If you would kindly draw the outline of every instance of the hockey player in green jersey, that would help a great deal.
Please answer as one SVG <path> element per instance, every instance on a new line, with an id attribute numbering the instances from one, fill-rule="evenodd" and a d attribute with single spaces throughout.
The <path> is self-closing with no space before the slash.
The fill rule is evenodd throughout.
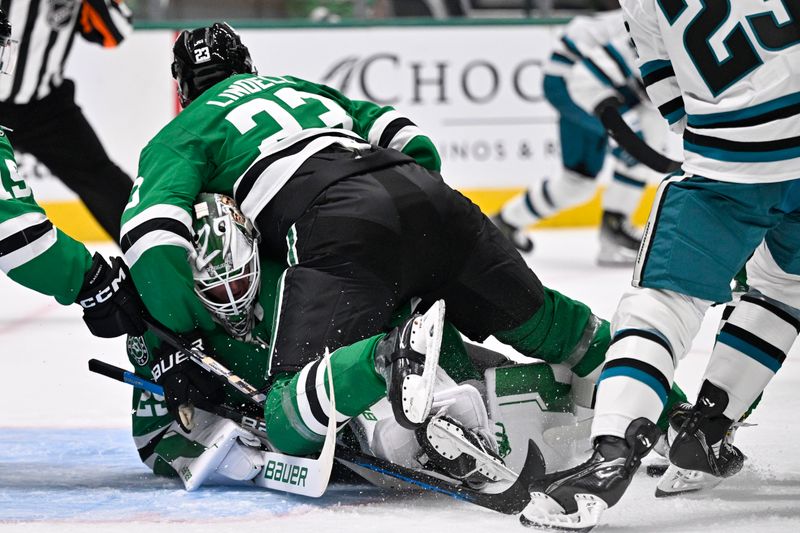
<path id="1" fill-rule="evenodd" d="M 279 277 L 278 297 L 266 360 L 266 372 L 273 389 L 286 379 L 305 378 L 317 370 L 322 352 L 384 336 L 396 311 L 413 298 L 421 299 L 420 309 L 442 313 L 438 301 L 446 301 L 448 318 L 464 335 L 478 342 L 492 335 L 527 356 L 569 366 L 578 376 L 587 376 L 598 366 L 608 342 L 608 326 L 584 305 L 545 288 L 515 250 L 475 205 L 446 185 L 437 171 L 439 159 L 432 143 L 410 121 L 391 109 L 349 100 L 333 89 L 288 76 L 258 76 L 238 35 L 225 23 L 182 33 L 175 44 L 173 70 L 185 109 L 145 147 L 129 205 L 123 217 L 122 245 L 143 301 L 155 318 L 177 332 L 201 335 L 214 328 L 212 318 L 195 292 L 188 256 L 194 253 L 191 209 L 200 190 L 231 195 L 261 235 L 261 255 L 290 265 Z M 415 332 L 429 333 L 411 321 L 398 331 L 385 358 L 377 357 L 372 378 L 376 386 L 386 387 L 398 421 L 408 427 L 419 427 L 430 404 L 430 356 L 410 349 L 407 344 Z M 162 360 L 158 378 L 177 406 L 204 388 L 185 372 L 187 365 L 167 356 Z M 236 312 L 250 294 L 245 276 L 237 285 L 222 283 L 222 302 Z M 407 379 L 419 383 L 419 397 L 412 400 L 401 386 Z M 437 325 L 441 319 L 426 315 L 425 324 Z M 324 408 L 314 405 L 312 411 L 327 419 Z"/>
<path id="2" fill-rule="evenodd" d="M 539 363 L 517 366 L 501 355 L 463 342 L 453 325 L 445 323 L 443 330 L 438 372 L 434 394 L 435 416 L 414 433 L 396 424 L 385 398 L 386 388 L 375 362 L 392 349 L 395 333 L 382 333 L 340 348 L 332 354 L 332 373 L 337 395 L 337 422 L 358 434 L 365 451 L 412 468 L 424 467 L 479 484 L 496 480 L 505 472 L 496 455 L 501 454 L 507 467 L 520 469 L 525 456 L 527 438 L 533 438 L 545 452 L 549 467 L 555 467 L 573 456 L 569 438 L 544 440 L 544 432 L 557 433 L 559 427 L 576 424 L 572 409 L 585 421 L 592 411 L 578 406 L 590 404 L 593 382 L 573 375 L 567 366 Z M 231 199 L 225 195 L 202 193 L 193 205 L 194 253 L 190 259 L 196 293 L 214 318 L 215 328 L 204 332 L 204 349 L 257 388 L 268 386 L 266 341 L 270 337 L 280 278 L 285 266 L 260 257 L 257 235 Z M 158 474 L 180 474 L 188 489 L 196 488 L 216 469 L 226 478 L 243 479 L 258 472 L 260 444 L 239 427 L 208 412 L 208 403 L 238 404 L 241 399 L 234 391 L 223 391 L 209 379 L 205 397 L 192 396 L 202 407 L 175 406 L 176 399 L 169 389 L 165 400 L 137 389 L 133 402 L 133 433 L 143 461 Z M 277 376 L 266 397 L 265 426 L 271 448 L 290 454 L 309 454 L 320 449 L 328 415 L 315 406 L 328 405 L 329 381 L 315 365 L 300 373 Z M 148 377 L 174 372 L 163 367 L 164 351 L 150 334 L 128 339 L 128 355 L 138 374 Z M 485 453 L 441 460 L 434 452 L 445 440 L 463 437 L 482 446 Z M 238 311 L 225 305 L 225 286 L 242 297 Z M 408 309 L 400 309 L 391 324 L 407 324 Z M 244 437 L 244 442 L 226 447 L 213 444 L 232 440 L 229 436 Z M 190 362 L 186 371 L 201 379 L 204 372 Z M 168 413 L 177 409 L 183 417 L 180 426 Z M 418 462 L 420 447 L 428 449 L 425 462 Z M 675 389 L 674 403 L 686 399 Z M 442 431 L 453 428 L 455 435 Z"/>
<path id="3" fill-rule="evenodd" d="M 101 337 L 114 337 L 129 333 L 134 334 L 143 332 L 143 324 L 139 318 L 139 306 L 124 264 L 120 258 L 113 258 L 110 266 L 99 253 L 92 257 L 83 245 L 55 228 L 35 201 L 30 187 L 18 175 L 13 149 L 4 131 L 0 125 L 0 222 L 0 269 L 15 281 L 38 292 L 52 296 L 61 304 L 79 303 L 84 308 L 84 320 L 92 333 Z M 4 12 L 0 9 L 0 75 L 8 74 L 13 67 L 15 42 L 11 40 L 11 26 Z"/>

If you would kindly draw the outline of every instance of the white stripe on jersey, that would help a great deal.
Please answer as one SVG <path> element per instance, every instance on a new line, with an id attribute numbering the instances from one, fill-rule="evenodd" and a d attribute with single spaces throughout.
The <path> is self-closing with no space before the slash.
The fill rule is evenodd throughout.
<path id="1" fill-rule="evenodd" d="M 16 0 L 12 2 L 4 1 L 3 5 L 7 7 L 7 15 L 12 26 L 12 38 L 18 42 L 18 58 L 14 76 L 0 76 L 0 102 L 12 102 L 20 105 L 47 96 L 53 87 L 58 86 L 63 82 L 63 74 L 64 64 L 69 53 L 72 41 L 80 31 L 78 21 L 83 3 L 79 0 Z M 126 5 L 107 0 L 110 17 L 110 26 L 123 37 L 131 33 L 130 10 Z"/>
<path id="2" fill-rule="evenodd" d="M 372 147 L 355 133 L 344 129 L 318 128 L 311 128 L 300 132 L 275 143 L 266 150 L 262 152 L 262 156 L 254 161 L 248 169 L 259 164 L 262 160 L 290 147 L 295 144 L 313 136 L 328 132 L 336 134 L 329 136 L 322 136 L 310 142 L 298 153 L 282 157 L 271 164 L 259 175 L 254 184 L 244 199 L 240 203 L 240 207 L 244 215 L 254 221 L 267 204 L 289 180 L 303 163 L 316 153 L 330 146 L 335 144 L 354 149 L 368 149 Z M 237 191 L 247 171 L 234 183 L 234 196 L 238 198 Z"/>
<path id="3" fill-rule="evenodd" d="M 145 209 L 123 224 L 120 233 L 120 240 L 132 230 L 142 224 L 151 220 L 163 218 L 175 220 L 183 225 L 192 233 L 192 219 L 191 215 L 181 208 L 174 205 L 166 204 L 156 204 Z"/>
<path id="4" fill-rule="evenodd" d="M 73 37 L 69 32 L 59 32 L 55 41 L 47 58 L 46 68 L 36 93 L 36 98 L 40 99 L 46 96 L 51 91 L 51 85 L 56 86 L 60 85 L 63 81 L 61 74 L 63 70 L 63 65 L 70 42 Z"/>
<path id="5" fill-rule="evenodd" d="M 641 279 L 644 268 L 653 236 L 665 191 L 670 184 L 687 178 L 687 175 L 676 175 L 662 181 L 657 190 L 650 212 L 648 219 L 644 228 L 642 240 L 637 257 L 632 278 L 632 286 L 636 287 L 640 287 Z"/>
<path id="6" fill-rule="evenodd" d="M 793 106 L 800 91 L 800 44 L 791 42 L 783 48 L 771 48 L 761 43 L 752 22 L 754 16 L 771 17 L 776 25 L 797 24 L 789 16 L 782 1 L 766 2 L 762 0 L 739 0 L 731 2 L 722 22 L 709 30 L 705 38 L 719 64 L 728 61 L 732 52 L 724 46 L 735 30 L 747 40 L 750 49 L 758 58 L 736 78 L 706 67 L 704 72 L 700 71 L 694 55 L 686 46 L 685 35 L 690 27 L 697 29 L 697 21 L 706 8 L 703 2 L 689 3 L 688 7 L 672 15 L 675 20 L 669 20 L 663 5 L 655 0 L 621 0 L 636 44 L 641 65 L 668 60 L 675 71 L 673 90 L 679 85 L 686 114 L 684 136 L 685 171 L 719 181 L 739 183 L 777 182 L 800 178 L 800 144 L 798 140 L 798 114 Z M 659 107 L 666 103 L 669 82 L 663 81 L 648 87 L 648 92 Z"/>
<path id="7" fill-rule="evenodd" d="M 131 23 L 132 13 L 130 9 L 124 4 L 116 4 L 109 9 L 110 16 L 115 27 L 119 32 L 123 39 L 129 37 L 133 32 L 133 27 Z"/>
<path id="8" fill-rule="evenodd" d="M 171 245 L 182 247 L 190 254 L 194 253 L 193 243 L 185 237 L 193 234 L 191 216 L 185 211 L 179 207 L 167 204 L 157 204 L 147 208 L 132 218 L 123 225 L 120 234 L 120 242 L 124 250 L 124 255 L 129 266 L 132 267 L 147 250 L 156 246 Z M 176 225 L 182 233 L 176 233 L 156 221 L 163 220 L 165 224 Z M 152 229 L 141 228 L 141 226 L 150 222 L 154 224 Z M 145 233 L 138 236 L 137 228 Z M 182 229 L 186 230 L 184 235 Z M 131 237 L 132 232 L 135 236 Z"/>
<path id="9" fill-rule="evenodd" d="M 124 252 L 124 256 L 129 267 L 133 267 L 145 252 L 154 247 L 167 246 L 171 245 L 183 248 L 190 254 L 196 253 L 191 242 L 173 232 L 165 230 L 157 230 L 148 233 L 136 240 L 134 244 Z"/>
<path id="10" fill-rule="evenodd" d="M 6 273 L 34 259 L 46 251 L 57 242 L 57 230 L 53 227 L 37 239 L 10 253 L 0 256 L 0 270 Z M 6 221 L 0 224 L 0 241 L 24 230 L 47 221 L 47 217 L 43 213 L 34 212 L 24 214 Z"/>
<path id="11" fill-rule="evenodd" d="M 387 126 L 395 120 L 405 118 L 405 116 L 394 110 L 391 110 L 378 117 L 374 122 L 368 133 L 367 141 L 368 140 L 370 144 L 377 146 Z"/>
<path id="12" fill-rule="evenodd" d="M 51 31 L 47 21 L 47 15 L 46 2 L 42 2 L 31 33 L 30 33 L 26 57 L 18 56 L 19 61 L 24 61 L 24 70 L 22 65 L 18 63 L 14 77 L 24 73 L 18 93 L 13 97 L 15 103 L 25 103 L 31 100 L 37 90 L 42 63 L 44 62 Z M 18 34 L 23 40 L 26 35 Z M 20 54 L 22 51 L 22 42 L 20 42 Z"/>
<path id="13" fill-rule="evenodd" d="M 418 127 L 409 125 L 404 127 L 400 130 L 397 133 L 390 142 L 388 147 L 400 151 L 404 149 L 410 141 L 419 136 L 424 135 Z"/>
<path id="14" fill-rule="evenodd" d="M 28 228 L 46 221 L 47 219 L 46 215 L 40 212 L 29 212 L 4 221 L 0 225 L 0 241 L 5 239 Z"/>

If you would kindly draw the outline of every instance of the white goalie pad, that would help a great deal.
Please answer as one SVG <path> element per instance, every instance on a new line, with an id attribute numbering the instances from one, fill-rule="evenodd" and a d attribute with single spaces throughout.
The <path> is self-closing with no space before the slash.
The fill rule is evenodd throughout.
<path id="1" fill-rule="evenodd" d="M 491 435 L 487 411 L 481 395 L 474 386 L 467 384 L 457 385 L 442 369 L 437 369 L 431 412 L 438 414 L 446 414 L 463 424 L 466 428 L 490 437 L 488 441 L 494 443 L 494 439 Z M 408 468 L 419 468 L 420 464 L 416 459 L 421 449 L 413 431 L 404 428 L 395 421 L 389 408 L 388 415 L 376 420 L 367 420 L 363 415 L 357 419 L 363 434 L 369 433 L 368 444 L 372 453 L 379 457 Z M 371 414 L 387 411 L 379 403 L 371 409 Z"/>
<path id="2" fill-rule="evenodd" d="M 434 391 L 432 412 L 446 414 L 465 425 L 468 429 L 487 435 L 507 467 L 516 472 L 520 471 L 525 461 L 528 439 L 534 440 L 542 451 L 548 471 L 560 470 L 579 464 L 589 450 L 589 438 L 593 411 L 575 405 L 572 397 L 575 391 L 570 388 L 571 373 L 558 365 L 536 363 L 487 369 L 485 399 L 476 388 L 468 384 L 457 385 L 443 370 L 439 369 Z M 388 401 L 382 400 L 365 413 L 355 419 L 355 428 L 363 449 L 379 457 L 409 468 L 419 468 L 417 457 L 421 449 L 413 432 L 401 427 L 395 422 Z M 531 370 L 541 366 L 548 367 L 541 375 L 531 375 Z M 509 381 L 517 382 L 516 388 L 507 386 Z M 498 371 L 502 374 L 498 385 Z"/>
<path id="3" fill-rule="evenodd" d="M 493 435 L 498 445 L 498 451 L 507 466 L 516 472 L 520 471 L 525 461 L 528 440 L 533 440 L 542 452 L 548 472 L 566 469 L 577 464 L 584 458 L 589 448 L 589 439 L 593 411 L 576 405 L 573 399 L 571 374 L 559 365 L 550 365 L 546 363 L 529 364 L 487 369 L 485 373 L 486 399 Z"/>
<path id="4" fill-rule="evenodd" d="M 232 421 L 200 410 L 195 410 L 194 417 L 195 426 L 191 433 L 182 433 L 183 436 L 206 448 L 198 457 L 178 457 L 169 463 L 179 475 L 187 491 L 195 490 L 208 481 L 221 478 L 234 481 L 246 481 L 256 476 L 263 466 L 262 454 L 259 453 L 260 442 L 255 436 Z"/>

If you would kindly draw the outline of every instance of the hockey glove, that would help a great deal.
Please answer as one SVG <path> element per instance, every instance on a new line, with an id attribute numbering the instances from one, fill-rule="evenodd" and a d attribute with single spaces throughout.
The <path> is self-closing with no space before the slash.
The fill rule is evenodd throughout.
<path id="1" fill-rule="evenodd" d="M 95 253 L 89 270 L 84 277 L 84 281 L 76 300 L 84 309 L 83 318 L 91 333 L 98 337 L 109 338 L 125 335 L 140 336 L 145 332 L 146 327 L 142 317 L 143 305 L 131 280 L 129 270 L 120 257 L 111 258 L 111 266 L 100 254 Z"/>
<path id="2" fill-rule="evenodd" d="M 219 404 L 224 400 L 223 383 L 217 379 L 210 373 L 189 359 L 188 354 L 163 343 L 155 352 L 153 365 L 151 369 L 154 380 L 164 388 L 164 393 L 167 410 L 186 432 L 190 432 L 193 427 L 193 405 Z M 197 331 L 183 336 L 190 345 L 201 352 L 205 351 L 203 338 Z"/>

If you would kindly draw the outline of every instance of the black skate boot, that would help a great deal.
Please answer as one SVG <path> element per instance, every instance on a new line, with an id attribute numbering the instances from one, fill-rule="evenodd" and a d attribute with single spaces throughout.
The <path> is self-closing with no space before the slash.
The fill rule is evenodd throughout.
<path id="1" fill-rule="evenodd" d="M 375 350 L 375 366 L 386 382 L 388 399 L 391 404 L 395 418 L 400 425 L 408 429 L 416 429 L 424 423 L 431 409 L 433 392 L 440 351 L 444 318 L 445 304 L 443 300 L 439 300 L 423 315 L 415 314 L 391 331 L 378 344 Z"/>
<path id="2" fill-rule="evenodd" d="M 702 490 L 714 487 L 727 477 L 733 476 L 740 471 L 746 458 L 742 452 L 732 444 L 735 428 L 732 420 L 722 415 L 728 404 L 728 396 L 726 392 L 706 380 L 703 384 L 696 405 L 674 410 L 670 418 L 671 430 L 677 432 L 671 443 L 669 457 L 672 464 L 659 482 L 655 495 L 660 497 Z"/>
<path id="3" fill-rule="evenodd" d="M 636 261 L 642 236 L 640 231 L 631 224 L 624 214 L 610 212 L 603 212 L 600 231 L 600 250 L 597 261 L 599 266 L 617 266 L 632 265 Z"/>
<path id="4" fill-rule="evenodd" d="M 597 524 L 603 511 L 618 502 L 629 485 L 644 456 L 653 448 L 660 434 L 657 426 L 645 418 L 639 418 L 630 423 L 624 439 L 612 436 L 600 436 L 595 441 L 593 454 L 589 460 L 569 470 L 548 475 L 533 485 L 531 502 L 521 514 L 520 519 L 522 525 L 576 531 L 588 531 Z"/>
<path id="5" fill-rule="evenodd" d="M 492 222 L 503 234 L 520 252 L 529 253 L 533 250 L 534 246 L 533 241 L 527 236 L 523 230 L 509 223 L 502 218 L 501 213 L 498 213 L 490 218 Z"/>
<path id="6" fill-rule="evenodd" d="M 514 481 L 517 476 L 513 471 L 507 468 L 497 452 L 496 444 L 489 433 L 483 433 L 469 429 L 451 417 L 443 415 L 436 415 L 428 420 L 426 424 L 415 431 L 416 438 L 422 449 L 417 459 L 423 467 L 462 481 L 472 489 L 481 489 L 489 483 L 503 480 Z"/>

